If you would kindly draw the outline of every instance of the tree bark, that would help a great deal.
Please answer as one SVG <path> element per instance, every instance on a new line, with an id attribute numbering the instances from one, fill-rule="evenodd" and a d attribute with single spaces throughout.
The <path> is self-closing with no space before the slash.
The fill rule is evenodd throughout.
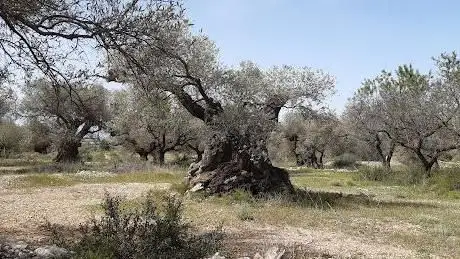
<path id="1" fill-rule="evenodd" d="M 81 145 L 81 141 L 74 139 L 70 139 L 62 141 L 58 147 L 58 153 L 54 160 L 57 162 L 75 162 L 79 160 L 79 151 L 78 149 Z"/>
<path id="2" fill-rule="evenodd" d="M 296 135 L 294 135 L 289 138 L 289 141 L 293 142 L 292 143 L 292 152 L 295 156 L 296 160 L 296 164 L 297 166 L 301 166 L 305 165 L 305 161 L 302 157 L 302 155 L 297 152 L 298 138 L 298 136 Z"/>
<path id="3" fill-rule="evenodd" d="M 139 155 L 141 159 L 141 160 L 146 161 L 148 161 L 148 153 L 146 152 L 139 152 L 141 151 L 137 152 Z"/>
<path id="4" fill-rule="evenodd" d="M 425 173 L 428 178 L 432 176 L 432 169 L 434 164 L 437 163 L 437 158 L 433 158 L 429 160 L 425 157 L 421 151 L 422 150 L 415 150 L 415 152 L 417 156 L 422 163 Z"/>
<path id="5" fill-rule="evenodd" d="M 248 191 L 254 194 L 270 192 L 293 192 L 293 187 L 290 181 L 287 171 L 273 166 L 270 160 L 264 143 L 260 143 L 251 150 L 240 144 L 242 142 L 239 136 L 223 136 L 220 134 L 215 134 L 205 148 L 202 161 L 192 165 L 188 173 L 187 182 L 190 187 L 195 190 L 204 190 L 208 193 L 213 194 L 217 194 L 230 192 L 234 190 L 241 189 Z"/>
<path id="6" fill-rule="evenodd" d="M 375 147 L 381 159 L 382 165 L 384 168 L 389 169 L 391 168 L 391 160 L 396 146 L 393 141 L 392 143 L 391 141 L 390 147 L 388 151 L 388 153 L 386 156 L 382 148 L 382 141 L 377 133 L 375 136 Z"/>
<path id="7" fill-rule="evenodd" d="M 159 165 L 164 165 L 165 163 L 165 153 L 167 153 L 163 150 L 157 150 L 155 153 L 156 157 L 156 161 L 157 161 Z"/>
<path id="8" fill-rule="evenodd" d="M 268 151 L 266 145 L 266 140 L 261 140 L 253 143 L 239 132 L 236 136 L 225 129 L 218 129 L 211 137 L 205 148 L 201 162 L 191 164 L 186 181 L 191 190 L 203 190 L 211 194 L 217 194 L 229 192 L 239 189 L 247 190 L 253 194 L 269 192 L 280 192 L 287 191 L 292 192 L 294 189 L 289 179 L 288 172 L 282 169 L 273 166 L 268 156 Z M 224 111 L 220 103 L 207 96 L 199 80 L 195 80 L 195 85 L 200 92 L 205 103 L 202 105 L 197 102 L 183 89 L 173 92 L 183 106 L 195 117 L 200 119 L 209 125 L 212 125 L 213 120 Z M 263 111 L 269 115 L 275 125 L 278 121 L 279 112 L 284 103 L 277 99 L 277 102 L 269 101 Z M 250 134 L 257 136 L 255 129 Z"/>
<path id="9" fill-rule="evenodd" d="M 324 156 L 324 152 L 326 151 L 317 151 L 320 153 L 319 160 L 319 168 L 322 168 L 320 169 L 324 168 L 323 158 Z"/>

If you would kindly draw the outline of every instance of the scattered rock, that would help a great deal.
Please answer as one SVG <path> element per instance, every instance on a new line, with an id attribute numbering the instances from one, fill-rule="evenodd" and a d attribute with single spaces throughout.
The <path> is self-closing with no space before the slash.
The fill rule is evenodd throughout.
<path id="1" fill-rule="evenodd" d="M 12 249 L 17 250 L 24 250 L 28 248 L 28 244 L 24 243 L 26 242 L 21 241 L 20 240 L 17 244 L 13 245 Z"/>
<path id="2" fill-rule="evenodd" d="M 196 192 L 201 190 L 204 189 L 203 184 L 201 183 L 199 183 L 197 184 L 188 191 L 192 192 Z"/>
<path id="3" fill-rule="evenodd" d="M 212 257 L 208 258 L 209 259 L 224 259 L 226 258 L 222 256 L 218 253 L 220 252 L 215 253 Z"/>
<path id="4" fill-rule="evenodd" d="M 0 244 L 0 258 L 5 259 L 17 259 L 15 258 L 24 259 L 28 259 L 33 258 L 35 257 L 35 253 L 31 250 L 27 244 L 21 241 L 15 244 Z"/>
<path id="5" fill-rule="evenodd" d="M 281 259 L 285 253 L 285 249 L 279 249 L 278 247 L 274 246 L 275 247 L 270 247 L 263 256 L 259 253 L 256 253 L 252 259 Z M 221 256 L 218 251 L 211 257 L 207 259 L 225 259 L 225 257 Z M 251 259 L 251 257 L 241 257 L 238 259 Z"/>
<path id="6" fill-rule="evenodd" d="M 63 248 L 58 247 L 55 245 L 51 245 L 53 246 L 45 246 L 35 249 L 34 253 L 35 253 L 37 257 L 42 258 L 61 258 L 65 257 L 69 255 L 69 251 Z"/>
<path id="7" fill-rule="evenodd" d="M 281 259 L 282 257 L 285 253 L 285 249 L 280 249 L 277 247 L 270 247 L 272 248 L 268 249 L 264 256 L 264 259 Z"/>
<path id="8" fill-rule="evenodd" d="M 110 172 L 98 171 L 83 170 L 76 173 L 77 176 L 84 177 L 103 177 L 114 176 L 114 174 Z"/>

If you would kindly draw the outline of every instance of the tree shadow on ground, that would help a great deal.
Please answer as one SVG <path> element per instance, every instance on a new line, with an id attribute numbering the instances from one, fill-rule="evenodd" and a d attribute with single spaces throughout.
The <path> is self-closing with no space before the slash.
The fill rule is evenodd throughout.
<path id="1" fill-rule="evenodd" d="M 302 189 L 297 189 L 291 194 L 266 194 L 257 198 L 257 199 L 268 200 L 278 200 L 287 205 L 303 207 L 310 207 L 322 209 L 329 209 L 338 208 L 353 209 L 360 206 L 386 208 L 408 207 L 423 208 L 436 208 L 440 205 L 424 201 L 402 200 L 393 200 L 377 199 L 371 194 L 366 194 L 364 193 L 354 194 L 330 191 Z"/>

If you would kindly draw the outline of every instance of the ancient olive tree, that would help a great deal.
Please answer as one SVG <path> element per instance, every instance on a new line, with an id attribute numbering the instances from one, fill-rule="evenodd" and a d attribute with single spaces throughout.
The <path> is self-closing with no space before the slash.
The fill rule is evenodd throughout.
<path id="1" fill-rule="evenodd" d="M 107 94 L 105 89 L 99 85 L 88 84 L 82 81 L 77 81 L 72 83 L 72 92 L 70 93 L 60 86 L 51 81 L 44 79 L 40 79 L 29 83 L 23 90 L 24 98 L 22 104 L 22 108 L 24 115 L 28 118 L 33 118 L 46 125 L 52 132 L 53 143 L 58 152 L 55 160 L 58 162 L 69 162 L 78 160 L 78 149 L 81 144 L 82 139 L 89 134 L 101 130 L 108 119 L 108 115 L 105 98 Z"/>
<path id="2" fill-rule="evenodd" d="M 127 46 L 123 50 L 128 56 L 118 52 L 111 60 L 114 79 L 140 86 L 145 90 L 154 89 L 161 89 L 170 93 L 190 114 L 206 123 L 211 132 L 201 161 L 193 166 L 189 172 L 189 184 L 197 189 L 202 188 L 211 193 L 225 192 L 238 188 L 246 189 L 254 193 L 260 192 L 292 189 L 287 172 L 272 165 L 266 147 L 267 140 L 277 123 L 280 110 L 286 106 L 310 105 L 321 101 L 334 85 L 333 79 L 327 74 L 308 68 L 298 68 L 290 66 L 275 67 L 264 70 L 250 62 L 244 62 L 237 68 L 225 69 L 218 63 L 216 46 L 205 35 L 192 35 L 188 24 L 178 21 L 173 28 L 169 28 L 164 37 L 158 37 L 158 31 L 153 35 L 147 33 L 132 47 Z"/>
<path id="3" fill-rule="evenodd" d="M 359 89 L 347 105 L 343 117 L 347 131 L 356 139 L 369 145 L 378 156 L 384 168 L 390 168 L 390 164 L 396 147 L 396 141 L 392 139 L 389 135 L 388 125 L 382 120 L 382 101 L 377 92 L 371 91 L 369 89 L 369 81 L 367 81 L 362 88 Z"/>
<path id="4" fill-rule="evenodd" d="M 163 165 L 165 161 L 165 154 L 192 143 L 196 137 L 188 126 L 192 119 L 181 107 L 174 104 L 168 96 L 161 92 L 151 93 L 145 93 L 139 89 L 133 88 L 119 91 L 115 94 L 114 102 L 112 104 L 113 119 L 111 122 L 111 127 L 112 135 L 117 137 L 125 146 L 139 154 L 146 161 L 149 155 L 153 155 L 155 161 Z"/>
<path id="5" fill-rule="evenodd" d="M 367 91 L 378 96 L 380 103 L 379 108 L 381 112 L 378 118 L 386 127 L 384 133 L 399 145 L 411 151 L 417 156 L 425 171 L 427 176 L 431 176 L 431 170 L 443 153 L 458 148 L 460 144 L 459 118 L 460 100 L 460 62 L 455 53 L 451 54 L 444 54 L 436 60 L 437 70 L 436 74 L 422 74 L 409 66 L 400 66 L 394 74 L 385 71 L 374 79 L 367 81 L 365 85 Z"/>

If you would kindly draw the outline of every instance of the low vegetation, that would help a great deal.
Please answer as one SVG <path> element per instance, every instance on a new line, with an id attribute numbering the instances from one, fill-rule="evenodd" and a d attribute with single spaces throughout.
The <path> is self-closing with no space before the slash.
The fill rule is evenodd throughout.
<path id="1" fill-rule="evenodd" d="M 192 259 L 205 257 L 214 253 L 220 248 L 223 236 L 222 232 L 218 229 L 208 233 L 195 233 L 190 225 L 183 220 L 182 214 L 183 208 L 182 201 L 178 198 L 173 196 L 165 197 L 161 207 L 157 204 L 150 195 L 145 198 L 141 207 L 130 211 L 122 208 L 120 199 L 107 195 L 103 207 L 104 211 L 102 217 L 93 220 L 80 226 L 77 240 L 63 238 L 66 234 L 61 232 L 57 226 L 49 225 L 49 229 L 53 235 L 54 243 L 73 251 L 72 258 L 188 258 Z"/>
<path id="2" fill-rule="evenodd" d="M 180 205 L 184 225 L 187 233 L 182 241 L 195 242 L 194 235 L 204 238 L 210 246 L 204 246 L 194 242 L 194 247 L 207 254 L 217 251 L 230 257 L 247 255 L 265 251 L 271 244 L 245 243 L 255 238 L 268 242 L 270 233 L 276 233 L 277 238 L 290 237 L 289 243 L 277 244 L 286 248 L 287 254 L 298 256 L 292 258 L 338 254 L 322 236 L 330 236 L 334 242 L 360 242 L 363 250 L 369 242 L 377 250 L 381 246 L 403 247 L 411 252 L 402 257 L 444 256 L 459 254 L 459 224 L 456 219 L 460 216 L 460 208 L 458 184 L 459 179 L 455 169 L 447 168 L 435 172 L 432 178 L 413 182 L 397 180 L 407 178 L 411 173 L 410 169 L 396 168 L 390 172 L 380 167 L 361 166 L 358 170 L 346 170 L 301 168 L 290 171 L 291 179 L 297 191 L 293 194 L 254 195 L 242 189 L 222 196 L 209 196 L 202 193 L 185 193 L 186 189 L 183 183 L 184 169 L 154 168 L 150 171 L 116 173 L 106 176 L 91 175 L 91 171 L 82 176 L 75 173 L 40 173 L 20 175 L 9 182 L 6 190 L 25 191 L 31 195 L 37 191 L 43 192 L 43 188 L 71 188 L 78 192 L 80 186 L 99 184 L 122 185 L 130 183 L 148 183 L 155 189 L 155 184 L 166 184 L 167 188 L 151 192 L 147 197 L 140 197 L 133 200 L 121 200 L 107 196 L 104 208 L 90 204 L 85 208 L 97 216 L 78 231 L 59 227 L 54 228 L 56 234 L 73 233 L 69 235 L 58 235 L 53 239 L 55 243 L 75 251 L 76 258 L 100 258 L 101 254 L 107 257 L 114 257 L 113 253 L 142 253 L 144 244 L 137 238 L 124 240 L 136 219 L 145 218 L 146 204 L 155 204 L 154 216 L 166 221 L 168 207 L 178 208 L 179 203 L 162 199 L 171 195 L 182 201 Z M 308 236 L 320 245 L 313 249 L 306 245 L 302 232 L 309 232 Z M 172 250 L 152 248 L 147 253 L 165 253 Z M 112 243 L 122 247 L 129 245 L 124 252 L 111 247 Z M 213 232 L 212 226 L 223 226 L 222 232 Z M 401 251 L 389 251 L 386 256 L 392 257 Z M 117 216 L 120 220 L 118 225 L 110 225 Z M 141 220 L 136 233 L 147 223 Z M 184 256 L 178 247 L 176 256 Z M 123 229 L 122 219 L 129 224 Z M 158 233 L 152 230 L 150 234 L 156 237 Z M 223 232 L 227 237 L 219 241 Z"/>

